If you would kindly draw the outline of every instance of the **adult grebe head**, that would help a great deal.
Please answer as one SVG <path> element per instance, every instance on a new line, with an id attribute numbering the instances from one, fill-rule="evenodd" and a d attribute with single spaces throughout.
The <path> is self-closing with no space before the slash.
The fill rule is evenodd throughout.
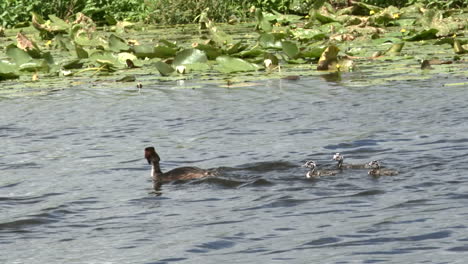
<path id="1" fill-rule="evenodd" d="M 147 160 L 149 164 L 155 163 L 159 163 L 160 159 L 159 155 L 156 152 L 154 147 L 146 147 L 145 150 L 145 157 Z"/>

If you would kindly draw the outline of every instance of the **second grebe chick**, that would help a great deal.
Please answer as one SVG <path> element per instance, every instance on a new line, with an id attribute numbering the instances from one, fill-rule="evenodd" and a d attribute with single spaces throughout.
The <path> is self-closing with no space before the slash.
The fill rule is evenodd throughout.
<path id="1" fill-rule="evenodd" d="M 337 161 L 337 165 L 338 169 L 363 169 L 370 168 L 368 164 L 343 164 L 344 162 L 344 157 L 343 155 L 339 153 L 335 153 L 332 159 L 336 161 Z"/>
<path id="2" fill-rule="evenodd" d="M 337 174 L 341 171 L 337 170 L 317 170 L 317 166 L 315 162 L 311 160 L 309 160 L 303 165 L 301 166 L 304 167 L 309 168 L 309 170 L 306 175 L 306 178 L 310 178 L 324 176 L 332 176 Z"/>
<path id="3" fill-rule="evenodd" d="M 398 174 L 398 171 L 390 169 L 382 168 L 379 161 L 375 160 L 372 161 L 368 163 L 368 165 L 371 169 L 368 173 L 369 175 L 374 176 L 393 176 Z"/>
<path id="4" fill-rule="evenodd" d="M 155 189 L 159 188 L 163 182 L 168 182 L 178 180 L 186 180 L 203 178 L 209 176 L 214 176 L 214 173 L 211 171 L 203 169 L 196 167 L 182 167 L 176 168 L 165 173 L 161 171 L 159 163 L 160 159 L 159 155 L 156 152 L 154 147 L 146 147 L 145 150 L 145 158 L 147 159 L 148 163 L 152 165 L 151 177 L 152 177 Z"/>

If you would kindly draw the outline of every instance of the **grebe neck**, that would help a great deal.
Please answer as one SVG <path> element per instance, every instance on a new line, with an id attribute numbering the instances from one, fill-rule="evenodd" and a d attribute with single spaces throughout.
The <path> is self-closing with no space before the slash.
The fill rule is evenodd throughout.
<path id="1" fill-rule="evenodd" d="M 158 161 L 152 161 L 151 163 L 152 165 L 151 176 L 153 180 L 153 181 L 158 182 L 162 182 L 162 174 L 163 174 L 160 168 L 159 163 Z"/>

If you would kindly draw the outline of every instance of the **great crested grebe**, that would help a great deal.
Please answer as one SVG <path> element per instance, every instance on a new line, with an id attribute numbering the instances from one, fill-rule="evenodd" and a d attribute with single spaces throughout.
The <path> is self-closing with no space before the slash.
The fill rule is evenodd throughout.
<path id="1" fill-rule="evenodd" d="M 317 170 L 317 166 L 315 162 L 311 160 L 309 160 L 303 165 L 301 166 L 304 167 L 309 168 L 309 170 L 306 175 L 306 178 L 310 178 L 324 176 L 332 176 L 337 174 L 341 172 L 338 170 L 328 170 L 324 169 L 320 170 Z"/>
<path id="2" fill-rule="evenodd" d="M 337 165 L 338 169 L 363 169 L 372 168 L 368 165 L 370 164 L 344 164 L 344 157 L 343 155 L 339 153 L 335 153 L 332 159 L 336 161 L 337 161 Z"/>
<path id="3" fill-rule="evenodd" d="M 372 161 L 368 163 L 368 165 L 371 169 L 368 173 L 369 175 L 374 176 L 393 176 L 398 174 L 398 171 L 390 169 L 382 168 L 379 161 L 375 160 Z"/>
<path id="4" fill-rule="evenodd" d="M 148 163 L 152 165 L 151 176 L 153 180 L 154 188 L 156 189 L 160 187 L 162 183 L 167 182 L 178 180 L 184 180 L 197 179 L 206 177 L 210 176 L 214 176 L 214 173 L 211 171 L 203 169 L 196 167 L 179 167 L 164 173 L 161 171 L 159 163 L 160 159 L 159 155 L 156 152 L 154 147 L 146 147 L 145 150 L 145 158 L 147 159 Z"/>

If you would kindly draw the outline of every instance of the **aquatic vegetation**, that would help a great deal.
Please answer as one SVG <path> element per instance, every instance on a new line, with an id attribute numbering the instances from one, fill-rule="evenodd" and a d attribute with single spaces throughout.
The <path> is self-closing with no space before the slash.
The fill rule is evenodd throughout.
<path id="1" fill-rule="evenodd" d="M 320 75 L 324 72 L 338 73 L 347 72 L 369 73 L 383 78 L 353 81 L 353 85 L 367 85 L 393 80 L 399 71 L 408 77 L 408 65 L 414 65 L 415 73 L 407 78 L 428 78 L 416 75 L 417 70 L 421 70 L 420 61 L 438 59 L 454 62 L 449 67 L 462 69 L 467 48 L 466 29 L 466 12 L 428 10 L 416 7 L 398 8 L 391 6 L 383 8 L 363 3 L 357 3 L 345 9 L 336 10 L 324 2 L 318 8 L 310 10 L 308 16 L 284 15 L 276 12 L 268 13 L 259 9 L 255 10 L 256 22 L 232 25 L 214 23 L 209 17 L 208 9 L 201 12 L 197 25 L 185 25 L 171 29 L 131 23 L 118 23 L 113 27 L 98 28 L 91 18 L 79 12 L 74 21 L 65 21 L 55 16 L 49 16 L 49 20 L 45 20 L 38 14 L 32 13 L 32 26 L 21 32 L 11 29 L 6 29 L 6 40 L 0 50 L 0 80 L 17 79 L 21 81 L 34 79 L 40 82 L 56 82 L 62 78 L 73 80 L 99 75 L 111 80 L 123 82 L 149 80 L 147 79 L 169 80 L 193 78 L 219 80 L 224 84 L 226 79 L 230 83 L 271 78 L 281 78 L 292 75 Z M 434 70 L 447 70 L 441 66 Z"/>

